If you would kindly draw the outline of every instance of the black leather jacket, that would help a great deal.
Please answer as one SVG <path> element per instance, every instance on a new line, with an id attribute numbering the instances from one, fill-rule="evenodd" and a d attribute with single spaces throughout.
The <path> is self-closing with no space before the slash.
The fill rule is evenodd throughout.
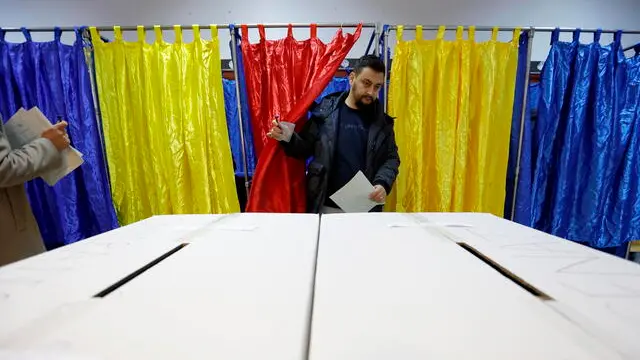
<path id="1" fill-rule="evenodd" d="M 294 134 L 289 142 L 281 142 L 287 155 L 302 159 L 313 157 L 313 161 L 309 164 L 307 172 L 307 212 L 318 213 L 325 201 L 327 194 L 328 181 L 335 148 L 337 129 L 339 118 L 339 109 L 346 99 L 348 92 L 329 94 L 318 104 L 312 105 L 310 119 L 305 123 L 301 131 Z M 374 118 L 369 130 L 365 175 L 373 185 L 382 185 L 389 194 L 397 176 L 400 163 L 393 127 L 394 119 L 384 113 L 381 102 L 376 101 L 372 114 Z M 378 206 L 372 211 L 382 211 L 382 206 Z"/>

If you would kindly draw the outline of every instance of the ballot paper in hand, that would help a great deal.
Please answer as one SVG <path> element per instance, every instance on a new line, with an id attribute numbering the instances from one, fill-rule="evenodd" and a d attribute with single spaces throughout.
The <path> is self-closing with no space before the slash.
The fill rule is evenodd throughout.
<path id="1" fill-rule="evenodd" d="M 347 184 L 330 196 L 330 199 L 334 201 L 341 209 L 347 213 L 369 212 L 374 207 L 381 204 L 374 201 L 370 200 L 369 196 L 374 191 L 374 187 L 360 170 Z"/>
<path id="2" fill-rule="evenodd" d="M 39 138 L 43 132 L 52 126 L 44 114 L 36 107 L 26 111 L 21 107 L 9 120 L 5 125 L 5 132 L 10 143 L 13 149 L 19 148 Z M 41 174 L 41 177 L 48 185 L 53 186 L 61 179 L 76 169 L 84 163 L 83 154 L 71 147 L 62 151 L 63 162 L 62 165 L 45 173 Z"/>

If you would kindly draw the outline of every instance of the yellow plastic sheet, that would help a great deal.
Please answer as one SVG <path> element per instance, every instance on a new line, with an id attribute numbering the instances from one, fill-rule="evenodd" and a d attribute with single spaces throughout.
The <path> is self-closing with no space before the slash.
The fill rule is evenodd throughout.
<path id="1" fill-rule="evenodd" d="M 493 32 L 491 41 L 475 43 L 474 28 L 469 28 L 465 40 L 463 27 L 458 28 L 455 41 L 444 40 L 444 27 L 440 28 L 436 40 L 422 40 L 422 29 L 418 27 L 415 40 L 403 41 L 402 27 L 398 27 L 398 40 L 392 66 L 389 99 L 389 113 L 396 118 L 395 129 L 401 162 L 400 171 L 393 193 L 387 201 L 386 210 L 404 212 L 487 212 L 502 216 L 504 208 L 506 174 L 518 58 L 519 28 L 514 33 L 514 39 L 508 43 L 497 42 L 497 28 Z"/>
<path id="2" fill-rule="evenodd" d="M 181 29 L 175 26 L 175 43 L 163 42 L 161 28 L 155 27 L 155 43 L 146 43 L 144 28 L 138 27 L 138 42 L 124 42 L 119 27 L 114 27 L 115 40 L 107 44 L 101 40 L 95 28 L 91 28 L 95 56 L 97 81 L 107 157 L 114 204 L 121 224 L 128 224 L 154 215 L 169 214 L 224 213 L 240 211 L 236 192 L 233 166 L 226 124 L 217 33 L 215 26 L 211 28 L 212 40 L 202 40 L 198 27 L 194 28 L 194 42 L 183 44 Z"/>

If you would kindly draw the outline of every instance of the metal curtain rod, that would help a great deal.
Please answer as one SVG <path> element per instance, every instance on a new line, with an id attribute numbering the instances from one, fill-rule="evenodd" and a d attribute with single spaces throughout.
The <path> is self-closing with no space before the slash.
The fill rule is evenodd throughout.
<path id="1" fill-rule="evenodd" d="M 56 29 L 53 27 L 36 27 L 32 28 L 25 28 L 31 32 L 52 32 Z M 205 24 L 207 25 L 198 25 L 200 29 L 204 29 L 208 28 L 212 25 L 214 25 L 220 28 L 228 28 L 230 24 Z M 112 31 L 117 24 L 113 26 L 99 26 L 95 28 L 99 31 Z M 137 26 L 120 26 L 121 31 L 137 31 Z M 0 29 L 6 32 L 20 32 L 23 30 L 20 28 L 4 28 L 0 28 Z M 61 31 L 66 32 L 70 32 L 75 31 L 75 27 L 59 27 Z M 160 25 L 161 30 L 174 30 L 174 25 Z M 193 29 L 194 25 L 178 25 L 183 29 Z M 155 25 L 145 25 L 142 27 L 146 30 L 153 30 Z"/>
<path id="2" fill-rule="evenodd" d="M 290 25 L 294 28 L 309 28 L 312 24 L 294 23 L 290 24 L 286 23 L 266 23 L 264 24 L 245 24 L 250 28 L 256 28 L 260 25 L 262 25 L 266 28 L 286 28 Z M 318 23 L 315 25 L 319 28 L 355 28 L 361 24 L 357 23 Z M 52 32 L 56 29 L 53 27 L 35 27 L 26 29 L 31 32 Z M 198 25 L 201 29 L 205 29 L 213 25 L 217 26 L 219 29 L 224 28 L 229 28 L 230 24 L 204 24 Z M 9 27 L 2 27 L 1 30 L 7 32 L 21 32 L 23 28 Z M 138 27 L 136 26 L 120 26 L 121 31 L 137 31 Z M 99 26 L 95 28 L 99 31 L 113 31 L 113 26 Z M 71 32 L 75 31 L 75 27 L 58 27 L 63 32 Z M 373 23 L 362 23 L 362 28 L 375 28 L 377 24 Z M 174 25 L 160 25 L 161 30 L 174 30 Z M 178 25 L 183 29 L 193 29 L 194 25 Z M 155 25 L 145 25 L 142 27 L 146 30 L 153 30 Z M 239 26 L 243 24 L 235 24 Z"/>
<path id="3" fill-rule="evenodd" d="M 559 27 L 559 32 L 573 32 L 579 29 L 581 32 L 590 33 L 596 33 L 599 29 L 589 29 L 577 28 Z M 552 32 L 557 29 L 554 27 L 523 27 L 520 28 L 524 31 L 532 29 L 537 32 Z M 615 33 L 619 31 L 626 34 L 640 34 L 640 30 L 623 30 L 601 29 L 601 33 Z M 423 25 L 422 30 L 431 31 L 439 30 L 440 25 Z M 493 31 L 494 27 L 490 26 L 476 26 L 475 31 Z M 496 26 L 501 31 L 514 31 L 517 27 L 504 27 Z M 445 30 L 456 30 L 460 26 L 454 25 L 445 25 Z M 416 30 L 417 25 L 407 25 L 402 27 L 405 30 Z M 396 24 L 389 27 L 390 30 L 396 30 L 398 26 Z M 465 29 L 468 29 L 468 26 L 464 26 Z"/>
<path id="4" fill-rule="evenodd" d="M 357 28 L 360 24 L 364 28 L 376 28 L 376 23 L 316 23 L 315 25 L 319 28 Z M 290 25 L 294 28 L 308 28 L 312 24 L 304 23 L 270 23 L 272 24 L 267 23 L 263 24 L 236 24 L 238 26 L 245 25 L 249 28 L 256 28 L 260 25 L 264 26 L 266 28 L 286 28 Z"/>

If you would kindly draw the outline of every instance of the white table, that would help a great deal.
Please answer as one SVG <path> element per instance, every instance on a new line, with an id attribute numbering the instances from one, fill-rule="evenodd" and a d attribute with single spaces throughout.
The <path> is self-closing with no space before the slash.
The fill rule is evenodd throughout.
<path id="1" fill-rule="evenodd" d="M 23 328 L 0 340 L 0 347 L 7 355 L 25 354 L 32 356 L 51 354 L 68 357 L 111 359 L 195 359 L 208 358 L 231 359 L 302 359 L 306 357 L 318 229 L 318 217 L 311 215 L 287 215 L 245 214 L 220 218 L 212 217 L 196 226 L 197 230 L 176 237 L 169 247 L 179 242 L 189 244 L 104 298 L 74 298 L 33 321 Z M 165 232 L 155 226 L 184 226 L 185 218 L 162 218 L 142 226 L 153 232 Z M 122 229 L 121 242 L 130 239 L 127 229 Z M 26 261 L 36 263 L 38 259 Z"/>
<path id="2" fill-rule="evenodd" d="M 176 246 L 190 233 L 223 217 L 216 215 L 196 216 L 158 216 L 76 243 L 0 268 L 0 338 L 64 304 L 87 299 Z"/>
<path id="3" fill-rule="evenodd" d="M 606 359 L 638 359 L 640 342 L 634 340 L 640 332 L 640 266 L 623 260 L 486 214 L 339 214 L 323 216 L 319 226 L 319 216 L 280 214 L 188 215 L 155 217 L 0 269 L 0 359 L 33 358 L 168 359 L 181 358 L 354 360 L 359 359 Z M 101 299 L 93 296 L 183 243 L 188 244 Z M 461 246 L 460 242 L 553 299 L 538 298 Z"/>
<path id="4" fill-rule="evenodd" d="M 364 214 L 322 216 L 310 348 L 310 360 L 370 359 L 577 359 L 621 359 L 621 355 L 607 340 L 574 324 L 573 319 L 560 316 L 552 304 L 534 296 L 461 247 L 447 230 L 453 229 L 460 233 L 481 229 L 490 240 L 511 225 L 506 221 L 484 215 L 451 216 L 446 215 Z M 446 226 L 463 224 L 469 221 L 475 226 L 465 229 Z M 627 268 L 620 260 L 612 259 L 614 269 Z M 577 251 L 594 252 L 562 240 L 567 247 L 578 247 Z M 560 241 L 531 231 L 540 237 L 550 238 L 549 242 Z M 519 240 L 512 240 L 511 244 L 522 243 L 522 234 Z M 560 303 L 571 308 L 576 303 Z M 548 295 L 553 297 L 557 294 L 550 290 Z M 513 271 L 520 274 L 519 268 Z"/>
<path id="5" fill-rule="evenodd" d="M 518 276 L 552 297 L 555 301 L 545 303 L 592 335 L 615 348 L 626 359 L 640 359 L 640 342 L 637 337 L 640 332 L 640 265 L 566 240 L 564 240 L 488 214 L 420 214 L 411 216 L 415 221 L 455 225 L 472 225 L 468 227 L 452 227 L 440 228 L 443 233 L 457 241 L 466 242 Z"/>

